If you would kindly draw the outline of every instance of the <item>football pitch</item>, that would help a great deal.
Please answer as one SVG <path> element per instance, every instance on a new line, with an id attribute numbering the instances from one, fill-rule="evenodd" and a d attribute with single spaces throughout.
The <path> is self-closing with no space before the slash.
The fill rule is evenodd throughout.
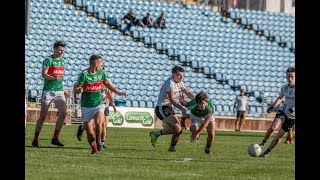
<path id="1" fill-rule="evenodd" d="M 42 147 L 36 148 L 31 146 L 35 128 L 35 124 L 27 124 L 25 140 L 25 178 L 30 180 L 41 179 L 116 179 L 150 179 L 154 180 L 159 179 L 224 179 L 228 180 L 231 179 L 295 179 L 295 144 L 284 144 L 285 138 L 266 158 L 250 157 L 247 152 L 248 145 L 254 143 L 260 143 L 264 135 L 264 132 L 238 132 L 216 131 L 215 141 L 212 148 L 213 152 L 211 156 L 204 153 L 204 148 L 206 141 L 206 132 L 202 133 L 199 140 L 194 143 L 189 142 L 191 131 L 184 130 L 179 142 L 176 147 L 177 152 L 167 152 L 170 144 L 171 135 L 166 135 L 159 137 L 155 148 L 151 145 L 149 133 L 152 129 L 120 128 L 107 128 L 106 148 L 97 154 L 91 154 L 91 149 L 87 141 L 86 133 L 84 132 L 82 141 L 78 141 L 76 136 L 78 125 L 64 125 L 58 139 L 66 146 L 62 147 L 51 145 L 51 140 L 54 130 L 54 125 L 44 125 L 39 137 L 39 143 Z M 267 144 L 269 145 L 274 134 Z M 262 151 L 268 148 L 264 147 Z"/>

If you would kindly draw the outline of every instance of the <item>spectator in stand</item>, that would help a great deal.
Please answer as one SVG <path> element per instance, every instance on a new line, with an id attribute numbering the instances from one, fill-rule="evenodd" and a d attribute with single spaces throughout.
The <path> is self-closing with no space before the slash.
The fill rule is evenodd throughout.
<path id="1" fill-rule="evenodd" d="M 126 29 L 125 30 L 125 31 L 129 31 L 132 25 L 136 26 L 137 25 L 139 24 L 139 20 L 135 15 L 134 17 L 134 13 L 132 9 L 130 9 L 129 13 L 124 16 L 121 20 L 126 21 L 124 22 L 128 24 L 128 25 Z"/>
<path id="2" fill-rule="evenodd" d="M 150 13 L 148 12 L 147 14 L 142 20 L 140 24 L 142 27 L 150 27 L 148 28 L 152 27 L 153 23 Z"/>
<path id="3" fill-rule="evenodd" d="M 164 19 L 165 15 L 163 11 L 160 16 L 156 19 L 155 26 L 157 28 L 166 28 L 165 21 L 165 17 Z"/>

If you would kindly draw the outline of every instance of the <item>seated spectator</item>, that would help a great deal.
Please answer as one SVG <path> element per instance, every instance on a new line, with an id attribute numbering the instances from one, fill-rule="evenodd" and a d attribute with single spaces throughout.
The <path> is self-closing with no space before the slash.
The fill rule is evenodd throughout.
<path id="1" fill-rule="evenodd" d="M 131 26 L 133 25 L 135 26 L 139 24 L 139 19 L 135 16 L 134 15 L 133 10 L 131 9 L 128 14 L 127 14 L 120 20 L 124 20 L 126 24 L 127 22 L 128 26 L 126 29 L 126 30 L 130 30 Z"/>
<path id="2" fill-rule="evenodd" d="M 148 28 L 152 27 L 153 23 L 150 13 L 148 11 L 147 16 L 145 16 L 142 20 L 140 24 L 142 27 L 150 27 Z"/>
<path id="3" fill-rule="evenodd" d="M 160 16 L 156 19 L 155 26 L 157 28 L 165 28 L 165 21 L 164 17 L 165 15 L 163 11 Z"/>

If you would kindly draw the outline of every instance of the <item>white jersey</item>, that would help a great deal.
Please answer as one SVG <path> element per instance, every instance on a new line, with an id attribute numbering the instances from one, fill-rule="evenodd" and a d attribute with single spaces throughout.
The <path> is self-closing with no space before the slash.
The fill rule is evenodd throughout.
<path id="1" fill-rule="evenodd" d="M 236 98 L 236 102 L 235 102 L 237 106 L 236 107 L 237 111 L 246 111 L 247 103 L 247 101 L 248 97 L 244 95 L 242 96 L 237 96 Z"/>
<path id="2" fill-rule="evenodd" d="M 295 87 L 291 87 L 287 84 L 288 85 L 284 85 L 281 89 L 280 96 L 285 96 L 285 100 L 284 101 L 282 104 L 284 104 L 278 109 L 281 110 L 291 119 L 295 119 Z M 292 112 L 289 111 L 290 108 L 294 111 Z"/>
<path id="3" fill-rule="evenodd" d="M 171 104 L 169 98 L 167 94 L 167 92 L 170 92 L 172 88 L 175 98 L 180 96 L 178 95 L 182 95 L 183 92 L 182 89 L 185 88 L 184 83 L 182 81 L 178 83 L 176 83 L 172 77 L 171 77 L 167 79 L 162 86 L 160 92 L 158 96 L 158 100 L 156 106 L 171 106 Z"/>

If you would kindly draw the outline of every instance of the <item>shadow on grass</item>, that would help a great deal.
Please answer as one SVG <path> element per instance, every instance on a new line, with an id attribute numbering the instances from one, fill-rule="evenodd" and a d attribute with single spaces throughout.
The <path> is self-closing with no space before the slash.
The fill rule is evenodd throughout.
<path id="1" fill-rule="evenodd" d="M 89 149 L 86 147 L 66 147 L 52 146 L 46 146 L 34 147 L 31 145 L 25 145 L 26 148 L 35 148 L 33 149 L 42 148 L 57 149 L 57 148 L 66 149 L 74 150 L 75 149 Z"/>
<path id="2" fill-rule="evenodd" d="M 265 133 L 263 132 L 259 133 L 261 132 L 250 132 L 242 131 L 238 132 L 228 131 L 216 131 L 215 135 L 220 136 L 231 136 L 236 137 L 234 136 L 250 137 L 261 137 L 261 136 L 263 137 Z M 182 135 L 183 134 L 191 134 L 191 131 L 188 129 L 183 129 Z M 207 134 L 206 130 L 202 130 L 204 131 L 200 134 L 203 135 L 207 135 Z"/>
<path id="3" fill-rule="evenodd" d="M 145 152 L 143 151 L 147 152 L 150 152 L 150 149 L 146 149 L 132 148 L 126 147 L 118 148 L 114 148 L 113 146 L 112 151 L 116 152 L 123 151 L 128 151 L 137 152 L 135 151 L 141 152 Z"/>
<path id="4" fill-rule="evenodd" d="M 241 160 L 229 160 L 223 159 L 225 160 L 220 160 L 206 159 L 208 160 L 202 159 L 204 160 L 198 159 L 192 159 L 189 161 L 183 161 L 183 159 L 189 159 L 187 158 L 167 158 L 168 159 L 164 158 L 148 157 L 143 157 L 139 156 L 135 157 L 131 156 L 110 156 L 107 158 L 114 159 L 118 159 L 135 160 L 135 161 L 138 160 L 138 161 L 145 160 L 157 161 L 174 162 L 181 163 L 181 162 L 185 163 L 192 162 L 211 163 L 213 162 L 222 163 L 237 163 Z"/>
<path id="5" fill-rule="evenodd" d="M 240 132 L 234 133 L 230 134 L 232 133 L 223 133 L 219 132 L 214 135 L 219 136 L 226 136 L 241 137 L 239 136 L 246 137 L 263 137 L 264 135 L 264 133 L 258 134 L 243 132 L 245 133 Z"/>

